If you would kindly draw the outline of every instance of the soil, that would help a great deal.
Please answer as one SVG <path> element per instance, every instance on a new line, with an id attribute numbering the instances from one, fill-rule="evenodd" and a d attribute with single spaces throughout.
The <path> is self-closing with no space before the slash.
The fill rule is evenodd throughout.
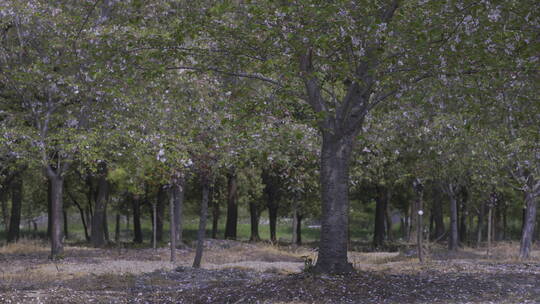
<path id="1" fill-rule="evenodd" d="M 304 271 L 304 257 L 314 257 L 314 251 L 308 247 L 294 248 L 228 241 L 211 240 L 206 243 L 205 262 L 200 270 L 190 267 L 194 253 L 193 249 L 187 248 L 177 251 L 177 264 L 169 263 L 168 249 L 92 249 L 81 247 L 67 247 L 63 261 L 54 262 L 47 260 L 48 251 L 34 244 L 26 250 L 22 247 L 17 250 L 0 250 L 0 303 L 297 303 L 540 303 L 540 260 L 535 250 L 536 257 L 526 262 L 521 262 L 512 257 L 515 250 L 508 245 L 499 247 L 499 254 L 495 258 L 487 259 L 481 250 L 465 249 L 450 255 L 434 248 L 427 262 L 419 263 L 414 257 L 399 253 L 367 253 L 351 252 L 350 257 L 357 271 L 348 275 L 319 275 Z"/>

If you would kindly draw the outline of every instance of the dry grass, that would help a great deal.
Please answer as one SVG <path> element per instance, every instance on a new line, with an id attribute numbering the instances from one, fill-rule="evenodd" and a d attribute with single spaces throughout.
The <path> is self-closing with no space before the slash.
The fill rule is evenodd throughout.
<path id="1" fill-rule="evenodd" d="M 8 255 L 12 254 L 23 255 L 34 253 L 43 253 L 49 251 L 47 244 L 39 240 L 22 238 L 17 241 L 19 242 L 13 243 L 9 243 L 1 247 L 0 248 L 0 254 L 4 254 Z"/>

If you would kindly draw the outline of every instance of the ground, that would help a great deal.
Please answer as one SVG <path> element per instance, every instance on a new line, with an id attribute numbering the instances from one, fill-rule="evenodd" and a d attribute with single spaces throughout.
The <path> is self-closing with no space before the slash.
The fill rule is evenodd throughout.
<path id="1" fill-rule="evenodd" d="M 483 249 L 465 248 L 450 256 L 442 247 L 431 246 L 427 261 L 419 263 L 413 251 L 368 253 L 350 252 L 349 256 L 358 272 L 345 276 L 316 275 L 304 270 L 306 257 L 315 258 L 315 251 L 308 247 L 296 248 L 220 240 L 208 240 L 201 270 L 190 267 L 195 251 L 190 248 L 178 250 L 175 264 L 169 263 L 168 248 L 144 249 L 113 247 L 102 250 L 83 247 L 66 247 L 63 260 L 55 262 L 47 260 L 48 250 L 46 245 L 37 241 L 24 240 L 20 243 L 0 248 L 0 303 L 292 303 L 296 304 L 311 303 L 540 303 L 540 250 L 536 250 L 531 260 L 522 263 L 516 259 L 517 244 L 500 244 L 493 249 L 492 257 L 488 259 Z"/>

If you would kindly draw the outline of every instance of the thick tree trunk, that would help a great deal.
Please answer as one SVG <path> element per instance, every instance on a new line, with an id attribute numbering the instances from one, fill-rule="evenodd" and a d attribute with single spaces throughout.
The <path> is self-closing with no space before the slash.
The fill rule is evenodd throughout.
<path id="1" fill-rule="evenodd" d="M 63 219 L 63 187 L 64 179 L 62 175 L 57 173 L 53 174 L 51 172 L 48 176 L 51 186 L 51 254 L 50 259 L 56 259 L 62 256 L 63 252 L 63 231 L 62 227 Z"/>
<path id="2" fill-rule="evenodd" d="M 520 259 L 525 259 L 529 258 L 532 245 L 534 229 L 535 229 L 535 225 L 537 209 L 537 203 L 536 198 L 533 193 L 527 192 L 525 195 L 525 203 L 526 209 L 525 218 L 523 226 L 521 239 L 520 246 L 520 251 L 519 255 Z"/>
<path id="3" fill-rule="evenodd" d="M 416 242 L 417 230 L 418 225 L 417 224 L 417 218 L 418 220 L 417 213 L 418 211 L 416 201 L 412 201 L 410 204 L 409 209 L 409 222 L 408 239 L 408 243 L 412 243 Z"/>
<path id="4" fill-rule="evenodd" d="M 136 196 L 131 197 L 132 208 L 133 212 L 133 219 L 134 237 L 133 241 L 136 243 L 141 243 L 143 242 L 143 238 L 140 219 L 141 213 L 140 209 L 141 201 L 140 203 L 140 198 L 138 195 L 134 195 Z"/>
<path id="5" fill-rule="evenodd" d="M 448 185 L 448 193 L 450 201 L 450 234 L 448 240 L 448 247 L 450 251 L 457 251 L 459 243 L 458 238 L 459 240 L 458 229 L 458 210 L 456 194 L 452 184 Z"/>
<path id="6" fill-rule="evenodd" d="M 379 249 L 384 246 L 385 232 L 385 227 L 386 229 L 385 220 L 385 212 L 387 207 L 386 204 L 387 203 L 385 195 L 386 190 L 378 186 L 377 189 L 377 196 L 376 203 L 375 218 L 373 240 L 373 246 L 375 249 Z"/>
<path id="7" fill-rule="evenodd" d="M 386 227 L 385 225 L 386 233 L 386 238 L 389 242 L 393 241 L 392 230 L 392 218 L 390 210 L 391 208 L 390 204 L 391 200 L 391 194 L 389 190 L 387 188 L 387 192 L 385 197 L 386 201 L 385 206 L 385 221 Z"/>
<path id="8" fill-rule="evenodd" d="M 23 183 L 22 177 L 20 172 L 16 172 L 11 183 L 12 199 L 11 216 L 9 222 L 9 229 L 7 235 L 7 242 L 13 242 L 18 240 L 20 236 L 20 225 L 21 215 Z"/>
<path id="9" fill-rule="evenodd" d="M 91 233 L 91 242 L 94 247 L 102 247 L 106 244 L 105 239 L 104 231 L 105 225 L 106 207 L 107 201 L 106 199 L 108 194 L 109 188 L 109 184 L 107 180 L 107 165 L 103 162 L 99 164 L 99 172 L 98 183 L 97 196 L 95 202 L 94 213 L 92 218 Z"/>
<path id="10" fill-rule="evenodd" d="M 185 192 L 185 176 L 180 176 L 172 185 L 172 192 L 174 195 L 174 208 L 175 224 L 174 222 L 176 241 L 176 245 L 179 246 L 183 244 L 183 207 Z"/>
<path id="11" fill-rule="evenodd" d="M 158 242 L 162 242 L 163 240 L 163 231 L 164 221 L 165 205 L 167 198 L 167 194 L 162 184 L 159 188 L 157 196 L 156 215 L 156 241 Z"/>
<path id="12" fill-rule="evenodd" d="M 206 224 L 208 208 L 209 188 L 209 182 L 207 178 L 203 178 L 201 183 L 202 185 L 202 196 L 200 218 L 199 225 L 197 235 L 197 242 L 196 253 L 193 265 L 194 268 L 200 268 L 201 264 L 202 256 L 203 252 L 204 242 L 206 231 Z"/>
<path id="13" fill-rule="evenodd" d="M 238 194 L 237 179 L 236 172 L 233 171 L 228 174 L 228 182 L 227 205 L 227 215 L 224 239 L 237 239 L 237 232 L 238 210 Z"/>
<path id="14" fill-rule="evenodd" d="M 323 140 L 321 158 L 321 187 L 322 201 L 321 232 L 319 253 L 315 269 L 318 272 L 329 273 L 345 273 L 353 271 L 352 264 L 348 262 L 347 254 L 348 248 L 348 229 L 349 197 L 349 166 L 351 153 L 353 146 L 354 136 L 337 138 L 330 134 L 323 132 Z"/>
<path id="15" fill-rule="evenodd" d="M 258 242 L 260 241 L 259 228 L 259 224 L 260 214 L 259 209 L 257 204 L 253 202 L 249 202 L 250 222 L 250 242 Z"/>

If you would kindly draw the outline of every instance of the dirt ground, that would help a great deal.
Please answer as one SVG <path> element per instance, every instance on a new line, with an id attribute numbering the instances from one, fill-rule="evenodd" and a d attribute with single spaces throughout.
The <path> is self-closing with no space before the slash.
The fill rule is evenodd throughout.
<path id="1" fill-rule="evenodd" d="M 358 272 L 345 276 L 316 275 L 303 271 L 306 257 L 316 258 L 315 252 L 308 247 L 294 248 L 218 240 L 208 240 L 202 269 L 190 268 L 194 253 L 193 249 L 177 250 L 177 264 L 169 263 L 168 249 L 128 249 L 122 248 L 96 249 L 81 247 L 66 247 L 64 259 L 57 262 L 49 261 L 47 245 L 34 241 L 24 241 L 0 248 L 0 303 L 292 303 L 296 304 L 307 303 L 540 303 L 540 250 L 534 251 L 532 260 L 521 262 L 516 259 L 517 244 L 500 244 L 494 248 L 492 258 L 487 259 L 484 250 L 466 248 L 451 256 L 443 249 L 431 248 L 427 262 L 419 263 L 412 253 L 368 253 L 350 252 L 349 257 Z"/>

